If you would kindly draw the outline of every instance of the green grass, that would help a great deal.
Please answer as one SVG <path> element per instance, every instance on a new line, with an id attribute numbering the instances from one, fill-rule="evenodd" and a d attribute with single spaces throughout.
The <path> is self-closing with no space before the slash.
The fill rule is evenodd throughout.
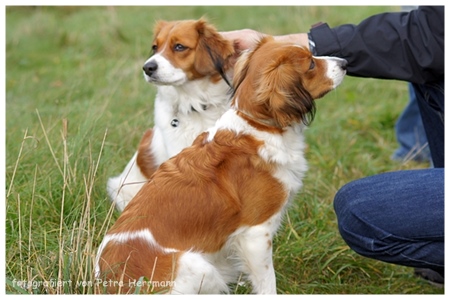
<path id="1" fill-rule="evenodd" d="M 86 294 L 95 292 L 91 286 L 82 286 L 93 281 L 92 268 L 96 250 L 106 231 L 117 216 L 107 197 L 105 187 L 107 178 L 120 172 L 131 157 L 142 133 L 151 125 L 155 88 L 143 81 L 140 67 L 150 53 L 153 23 L 158 19 L 190 19 L 205 16 L 221 30 L 251 28 L 272 34 L 281 34 L 305 31 L 317 21 L 327 21 L 331 25 L 358 21 L 374 13 L 399 9 L 395 7 L 102 7 L 6 7 L 6 287 L 6 293 Z M 316 118 L 307 132 L 309 170 L 302 190 L 289 212 L 274 243 L 274 255 L 278 289 L 280 294 L 443 294 L 443 289 L 435 288 L 414 277 L 411 269 L 363 258 L 348 248 L 339 235 L 332 206 L 334 194 L 344 184 L 352 180 L 385 171 L 427 167 L 413 163 L 399 164 L 388 159 L 396 147 L 393 126 L 407 101 L 406 83 L 347 77 L 340 87 L 319 101 Z M 235 286 L 235 292 L 249 293 L 247 286 Z M 36 284 L 26 287 L 24 281 Z"/>

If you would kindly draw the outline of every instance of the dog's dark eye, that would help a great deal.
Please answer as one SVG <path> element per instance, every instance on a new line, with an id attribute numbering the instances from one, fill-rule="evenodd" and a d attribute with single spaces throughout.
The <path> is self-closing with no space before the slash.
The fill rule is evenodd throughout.
<path id="1" fill-rule="evenodd" d="M 315 68 L 315 62 L 312 58 L 309 68 L 309 70 L 311 70 Z"/>
<path id="2" fill-rule="evenodd" d="M 152 52 L 155 53 L 156 53 L 158 47 L 156 46 L 158 45 L 153 45 L 152 48 Z"/>
<path id="3" fill-rule="evenodd" d="M 174 49 L 174 51 L 178 51 L 179 52 L 183 51 L 187 49 L 188 48 L 181 44 L 175 44 Z"/>

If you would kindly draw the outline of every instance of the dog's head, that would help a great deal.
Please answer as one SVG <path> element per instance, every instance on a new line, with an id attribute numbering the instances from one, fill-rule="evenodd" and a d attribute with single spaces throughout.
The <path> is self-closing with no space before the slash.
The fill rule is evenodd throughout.
<path id="1" fill-rule="evenodd" d="M 165 85 L 180 85 L 189 80 L 193 80 L 207 76 L 212 76 L 212 81 L 218 81 L 223 74 L 224 70 L 228 68 L 227 61 L 234 53 L 233 44 L 222 37 L 213 26 L 207 23 L 203 18 L 198 20 L 170 21 L 172 22 L 162 21 L 157 22 L 154 31 L 154 38 L 152 48 L 153 54 L 145 63 L 143 67 L 145 79 L 149 82 Z"/>
<path id="2" fill-rule="evenodd" d="M 346 72 L 346 66 L 347 62 L 343 59 L 332 57 L 314 57 L 308 49 L 291 43 L 283 43 L 275 41 L 271 36 L 262 39 L 254 50 L 243 54 L 235 65 L 233 85 L 235 89 L 233 103 L 240 111 L 266 124 L 280 128 L 286 127 L 292 124 L 302 122 L 307 125 L 314 118 L 315 106 L 314 100 L 323 96 L 341 83 Z"/>

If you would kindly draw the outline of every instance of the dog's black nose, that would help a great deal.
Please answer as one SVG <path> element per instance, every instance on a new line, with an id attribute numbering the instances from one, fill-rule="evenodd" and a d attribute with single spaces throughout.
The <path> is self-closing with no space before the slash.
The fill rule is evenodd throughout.
<path id="1" fill-rule="evenodd" d="M 156 62 L 152 61 L 151 61 L 144 64 L 143 69 L 146 75 L 151 76 L 157 70 L 158 66 Z"/>

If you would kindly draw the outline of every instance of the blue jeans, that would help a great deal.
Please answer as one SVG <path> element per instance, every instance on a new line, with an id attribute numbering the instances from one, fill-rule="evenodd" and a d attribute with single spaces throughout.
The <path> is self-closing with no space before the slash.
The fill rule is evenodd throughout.
<path id="1" fill-rule="evenodd" d="M 338 220 L 340 234 L 349 246 L 355 251 L 361 255 L 386 262 L 407 266 L 421 268 L 429 268 L 442 273 L 444 266 L 444 168 L 432 168 L 430 169 L 398 171 L 376 175 L 351 182 L 341 188 L 335 196 L 334 207 Z"/>
<path id="2" fill-rule="evenodd" d="M 353 181 L 341 188 L 335 196 L 334 207 L 337 216 L 339 230 L 343 238 L 352 249 L 364 256 L 391 263 L 419 268 L 429 268 L 442 273 L 444 269 L 444 81 L 431 84 L 423 85 L 413 84 L 414 90 L 418 101 L 423 123 L 427 137 L 434 168 L 429 169 L 400 171 L 381 174 Z"/>

